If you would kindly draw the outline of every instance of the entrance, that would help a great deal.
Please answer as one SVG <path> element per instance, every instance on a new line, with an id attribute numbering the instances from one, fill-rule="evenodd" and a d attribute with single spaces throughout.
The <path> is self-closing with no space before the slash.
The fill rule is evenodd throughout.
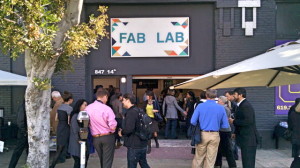
<path id="1" fill-rule="evenodd" d="M 101 85 L 108 91 L 110 95 L 109 98 L 116 92 L 122 91 L 121 84 L 120 79 L 122 78 L 118 76 L 94 76 L 92 80 L 93 95 L 93 99 L 95 99 L 95 95 L 96 91 L 95 89 L 97 85 Z M 110 101 L 109 99 L 108 102 Z"/>
<path id="2" fill-rule="evenodd" d="M 93 78 L 93 88 L 94 88 L 98 85 L 102 85 L 104 88 L 108 89 L 111 84 L 114 88 L 120 88 L 120 77 L 112 76 L 101 76 L 97 77 L 99 76 Z"/>
<path id="3" fill-rule="evenodd" d="M 143 103 L 146 99 L 145 93 L 148 89 L 152 89 L 158 101 L 161 108 L 161 113 L 162 111 L 162 107 L 165 94 L 166 94 L 169 87 L 193 78 L 194 77 L 186 76 L 158 76 L 160 77 L 154 76 L 133 76 L 132 86 L 133 93 L 136 95 L 137 99 L 137 103 L 139 107 L 142 107 Z M 179 117 L 179 118 L 177 126 L 177 135 L 179 139 L 186 139 L 186 121 L 184 117 Z M 163 139 L 164 138 L 165 126 L 166 122 L 162 122 L 158 124 L 160 129 L 159 134 L 159 139 Z M 193 90 L 193 91 L 197 97 L 200 93 L 200 90 Z M 179 94 L 179 90 L 176 90 L 175 98 L 176 97 L 177 99 Z M 182 95 L 185 96 L 186 92 L 190 90 L 182 90 Z M 183 102 L 183 98 L 181 100 L 177 100 Z"/>
<path id="4" fill-rule="evenodd" d="M 137 99 L 137 104 L 141 104 L 146 100 L 145 97 L 145 93 L 147 90 L 148 89 L 152 89 L 158 100 L 162 99 L 163 94 L 167 91 L 169 87 L 178 83 L 184 82 L 186 80 L 178 79 L 173 80 L 167 79 L 133 79 L 133 93 L 136 95 Z"/>

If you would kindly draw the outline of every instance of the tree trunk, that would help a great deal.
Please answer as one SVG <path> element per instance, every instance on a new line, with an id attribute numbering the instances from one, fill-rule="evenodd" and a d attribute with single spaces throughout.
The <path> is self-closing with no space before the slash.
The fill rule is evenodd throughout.
<path id="1" fill-rule="evenodd" d="M 25 94 L 26 112 L 27 116 L 28 134 L 29 152 L 27 160 L 27 165 L 31 168 L 49 168 L 49 156 L 50 122 L 50 101 L 51 97 L 50 93 L 50 89 L 46 90 L 38 90 L 32 81 L 36 77 L 42 79 L 51 78 L 55 68 L 56 60 L 47 61 L 45 60 L 41 61 L 31 54 L 29 50 L 26 50 L 25 55 L 25 60 L 28 83 L 27 88 Z"/>
<path id="2" fill-rule="evenodd" d="M 50 94 L 51 90 L 41 90 L 37 89 L 33 82 L 32 82 L 34 78 L 45 79 L 51 79 L 56 66 L 59 55 L 51 60 L 43 60 L 35 55 L 32 54 L 29 49 L 25 51 L 25 69 L 26 69 L 28 85 L 25 94 L 25 101 L 27 118 L 28 134 L 29 152 L 27 160 L 27 165 L 31 168 L 49 168 L 49 151 L 50 129 L 50 102 L 51 96 Z M 80 20 L 81 11 L 82 11 L 83 0 L 71 0 L 67 2 L 65 16 L 58 25 L 58 31 L 56 37 L 53 42 L 53 46 L 55 50 L 59 53 L 61 46 L 65 37 L 65 33 L 73 26 L 79 24 Z"/>

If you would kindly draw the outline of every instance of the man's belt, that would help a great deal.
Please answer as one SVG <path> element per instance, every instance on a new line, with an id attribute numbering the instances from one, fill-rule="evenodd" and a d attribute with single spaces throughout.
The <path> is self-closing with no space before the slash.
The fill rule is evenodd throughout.
<path id="1" fill-rule="evenodd" d="M 200 130 L 203 132 L 218 132 L 220 131 L 210 130 Z"/>
<path id="2" fill-rule="evenodd" d="M 97 137 L 105 136 L 106 135 L 110 135 L 114 133 L 109 132 L 111 133 L 106 133 L 93 135 L 92 136 L 96 138 Z"/>

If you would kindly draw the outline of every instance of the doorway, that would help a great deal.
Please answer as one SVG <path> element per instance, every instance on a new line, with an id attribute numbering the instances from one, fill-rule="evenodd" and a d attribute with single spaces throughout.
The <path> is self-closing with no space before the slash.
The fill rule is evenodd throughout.
<path id="1" fill-rule="evenodd" d="M 93 82 L 92 84 L 94 89 L 97 85 L 102 85 L 104 89 L 105 88 L 108 89 L 111 84 L 114 88 L 119 88 L 120 86 L 120 77 L 110 76 L 105 77 L 103 76 L 97 77 L 99 76 L 93 78 Z"/>

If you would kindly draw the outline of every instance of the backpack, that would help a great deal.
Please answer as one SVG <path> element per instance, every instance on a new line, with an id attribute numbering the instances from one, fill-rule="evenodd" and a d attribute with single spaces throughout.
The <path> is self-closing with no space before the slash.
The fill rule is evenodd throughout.
<path id="1" fill-rule="evenodd" d="M 151 118 L 140 108 L 137 108 L 138 112 L 138 123 L 139 127 L 138 127 L 136 132 L 134 133 L 142 140 L 150 140 L 152 137 L 152 132 L 151 128 L 153 123 L 152 122 Z"/>

